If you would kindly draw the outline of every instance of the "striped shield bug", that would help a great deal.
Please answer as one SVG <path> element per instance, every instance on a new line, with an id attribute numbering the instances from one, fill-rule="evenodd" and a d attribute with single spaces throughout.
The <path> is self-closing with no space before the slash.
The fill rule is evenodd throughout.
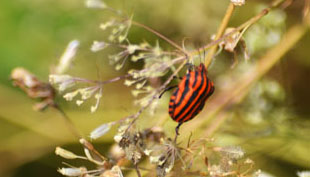
<path id="1" fill-rule="evenodd" d="M 164 91 L 174 88 L 176 88 L 171 96 L 169 103 L 169 114 L 171 118 L 175 121 L 179 123 L 176 129 L 176 135 L 178 135 L 178 129 L 183 123 L 188 121 L 194 118 L 203 108 L 207 99 L 213 94 L 214 90 L 214 85 L 212 81 L 207 77 L 207 71 L 205 66 L 202 62 L 198 67 L 195 65 L 193 69 L 188 69 L 187 74 L 183 77 L 181 79 L 180 83 L 176 86 L 169 87 Z"/>

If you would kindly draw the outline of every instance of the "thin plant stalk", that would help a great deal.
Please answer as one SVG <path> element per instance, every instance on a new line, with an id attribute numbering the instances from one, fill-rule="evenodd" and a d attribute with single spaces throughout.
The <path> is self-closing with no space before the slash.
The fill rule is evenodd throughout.
<path id="1" fill-rule="evenodd" d="M 230 3 L 226 11 L 225 15 L 217 32 L 214 40 L 217 40 L 223 36 L 221 35 L 223 35 L 231 17 L 235 8 L 234 4 L 232 3 Z M 213 56 L 215 53 L 218 47 L 218 45 L 214 45 L 210 50 L 207 55 L 205 59 L 205 64 L 207 67 L 211 63 Z"/>

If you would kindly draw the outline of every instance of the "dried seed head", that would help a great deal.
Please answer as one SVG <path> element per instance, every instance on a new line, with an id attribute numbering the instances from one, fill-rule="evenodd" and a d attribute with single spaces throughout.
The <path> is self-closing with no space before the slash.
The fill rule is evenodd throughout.
<path id="1" fill-rule="evenodd" d="M 12 80 L 22 82 L 24 86 L 26 86 L 28 88 L 34 87 L 38 85 L 40 83 L 36 77 L 31 73 L 25 69 L 20 67 L 16 67 L 18 68 L 14 68 L 11 73 L 11 78 Z"/>
<path id="2" fill-rule="evenodd" d="M 81 157 L 71 152 L 60 147 L 56 147 L 55 152 L 55 154 L 67 159 L 74 159 L 79 158 Z"/>
<path id="3" fill-rule="evenodd" d="M 142 158 L 142 154 L 139 149 L 138 149 L 136 145 L 132 144 L 128 144 L 130 145 L 123 150 L 125 150 L 126 158 L 132 161 L 133 164 L 137 164 L 141 159 Z"/>
<path id="4" fill-rule="evenodd" d="M 101 173 L 100 177 L 123 177 L 122 171 L 121 170 L 119 166 L 115 165 L 116 166 L 113 166 L 111 170 L 106 170 L 102 175 Z"/>
<path id="5" fill-rule="evenodd" d="M 223 46 L 225 50 L 229 52 L 234 52 L 235 49 L 239 41 L 241 40 L 242 35 L 239 31 L 237 32 L 236 32 L 229 36 L 225 38 L 225 40 L 219 43 L 221 44 L 219 44 L 222 48 Z M 231 32 L 235 30 L 235 28 L 230 27 L 225 30 L 225 34 L 229 34 Z"/>
<path id="6" fill-rule="evenodd" d="M 218 165 L 213 165 L 209 168 L 209 172 L 210 176 L 221 176 L 221 175 L 223 172 L 220 166 Z"/>
<path id="7" fill-rule="evenodd" d="M 13 80 L 13 84 L 18 87 L 22 89 L 31 98 L 40 98 L 42 101 L 36 104 L 34 107 L 35 110 L 42 110 L 46 108 L 48 106 L 53 106 L 55 105 L 54 101 L 55 93 L 54 88 L 49 84 L 41 81 L 37 79 L 37 77 L 25 69 L 23 68 L 14 68 L 11 74 L 11 79 Z"/>
<path id="8" fill-rule="evenodd" d="M 245 153 L 241 148 L 242 147 L 236 146 L 228 146 L 226 147 L 218 147 L 214 148 L 214 151 L 217 151 L 222 153 L 222 155 L 223 155 L 230 159 L 239 159 L 243 157 Z"/>

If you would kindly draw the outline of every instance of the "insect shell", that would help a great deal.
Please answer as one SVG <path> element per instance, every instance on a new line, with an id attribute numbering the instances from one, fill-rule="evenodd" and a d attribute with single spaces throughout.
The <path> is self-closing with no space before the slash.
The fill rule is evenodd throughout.
<path id="1" fill-rule="evenodd" d="M 214 85 L 212 81 L 207 77 L 207 71 L 204 64 L 202 63 L 197 67 L 196 65 L 193 70 L 188 70 L 187 74 L 183 77 L 177 88 L 174 91 L 170 99 L 169 106 L 169 114 L 173 120 L 181 124 L 194 118 L 203 108 L 207 99 L 211 96 L 214 91 Z"/>

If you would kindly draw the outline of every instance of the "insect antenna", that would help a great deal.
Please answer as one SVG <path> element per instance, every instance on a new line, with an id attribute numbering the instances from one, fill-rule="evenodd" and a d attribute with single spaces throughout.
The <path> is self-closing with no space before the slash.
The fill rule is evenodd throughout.
<path id="1" fill-rule="evenodd" d="M 203 58 L 206 58 L 206 50 L 203 50 Z"/>
<path id="2" fill-rule="evenodd" d="M 171 86 L 166 88 L 162 91 L 162 94 L 161 92 L 158 98 L 160 99 L 165 92 L 177 87 L 179 86 L 177 85 L 173 85 L 175 86 Z"/>

